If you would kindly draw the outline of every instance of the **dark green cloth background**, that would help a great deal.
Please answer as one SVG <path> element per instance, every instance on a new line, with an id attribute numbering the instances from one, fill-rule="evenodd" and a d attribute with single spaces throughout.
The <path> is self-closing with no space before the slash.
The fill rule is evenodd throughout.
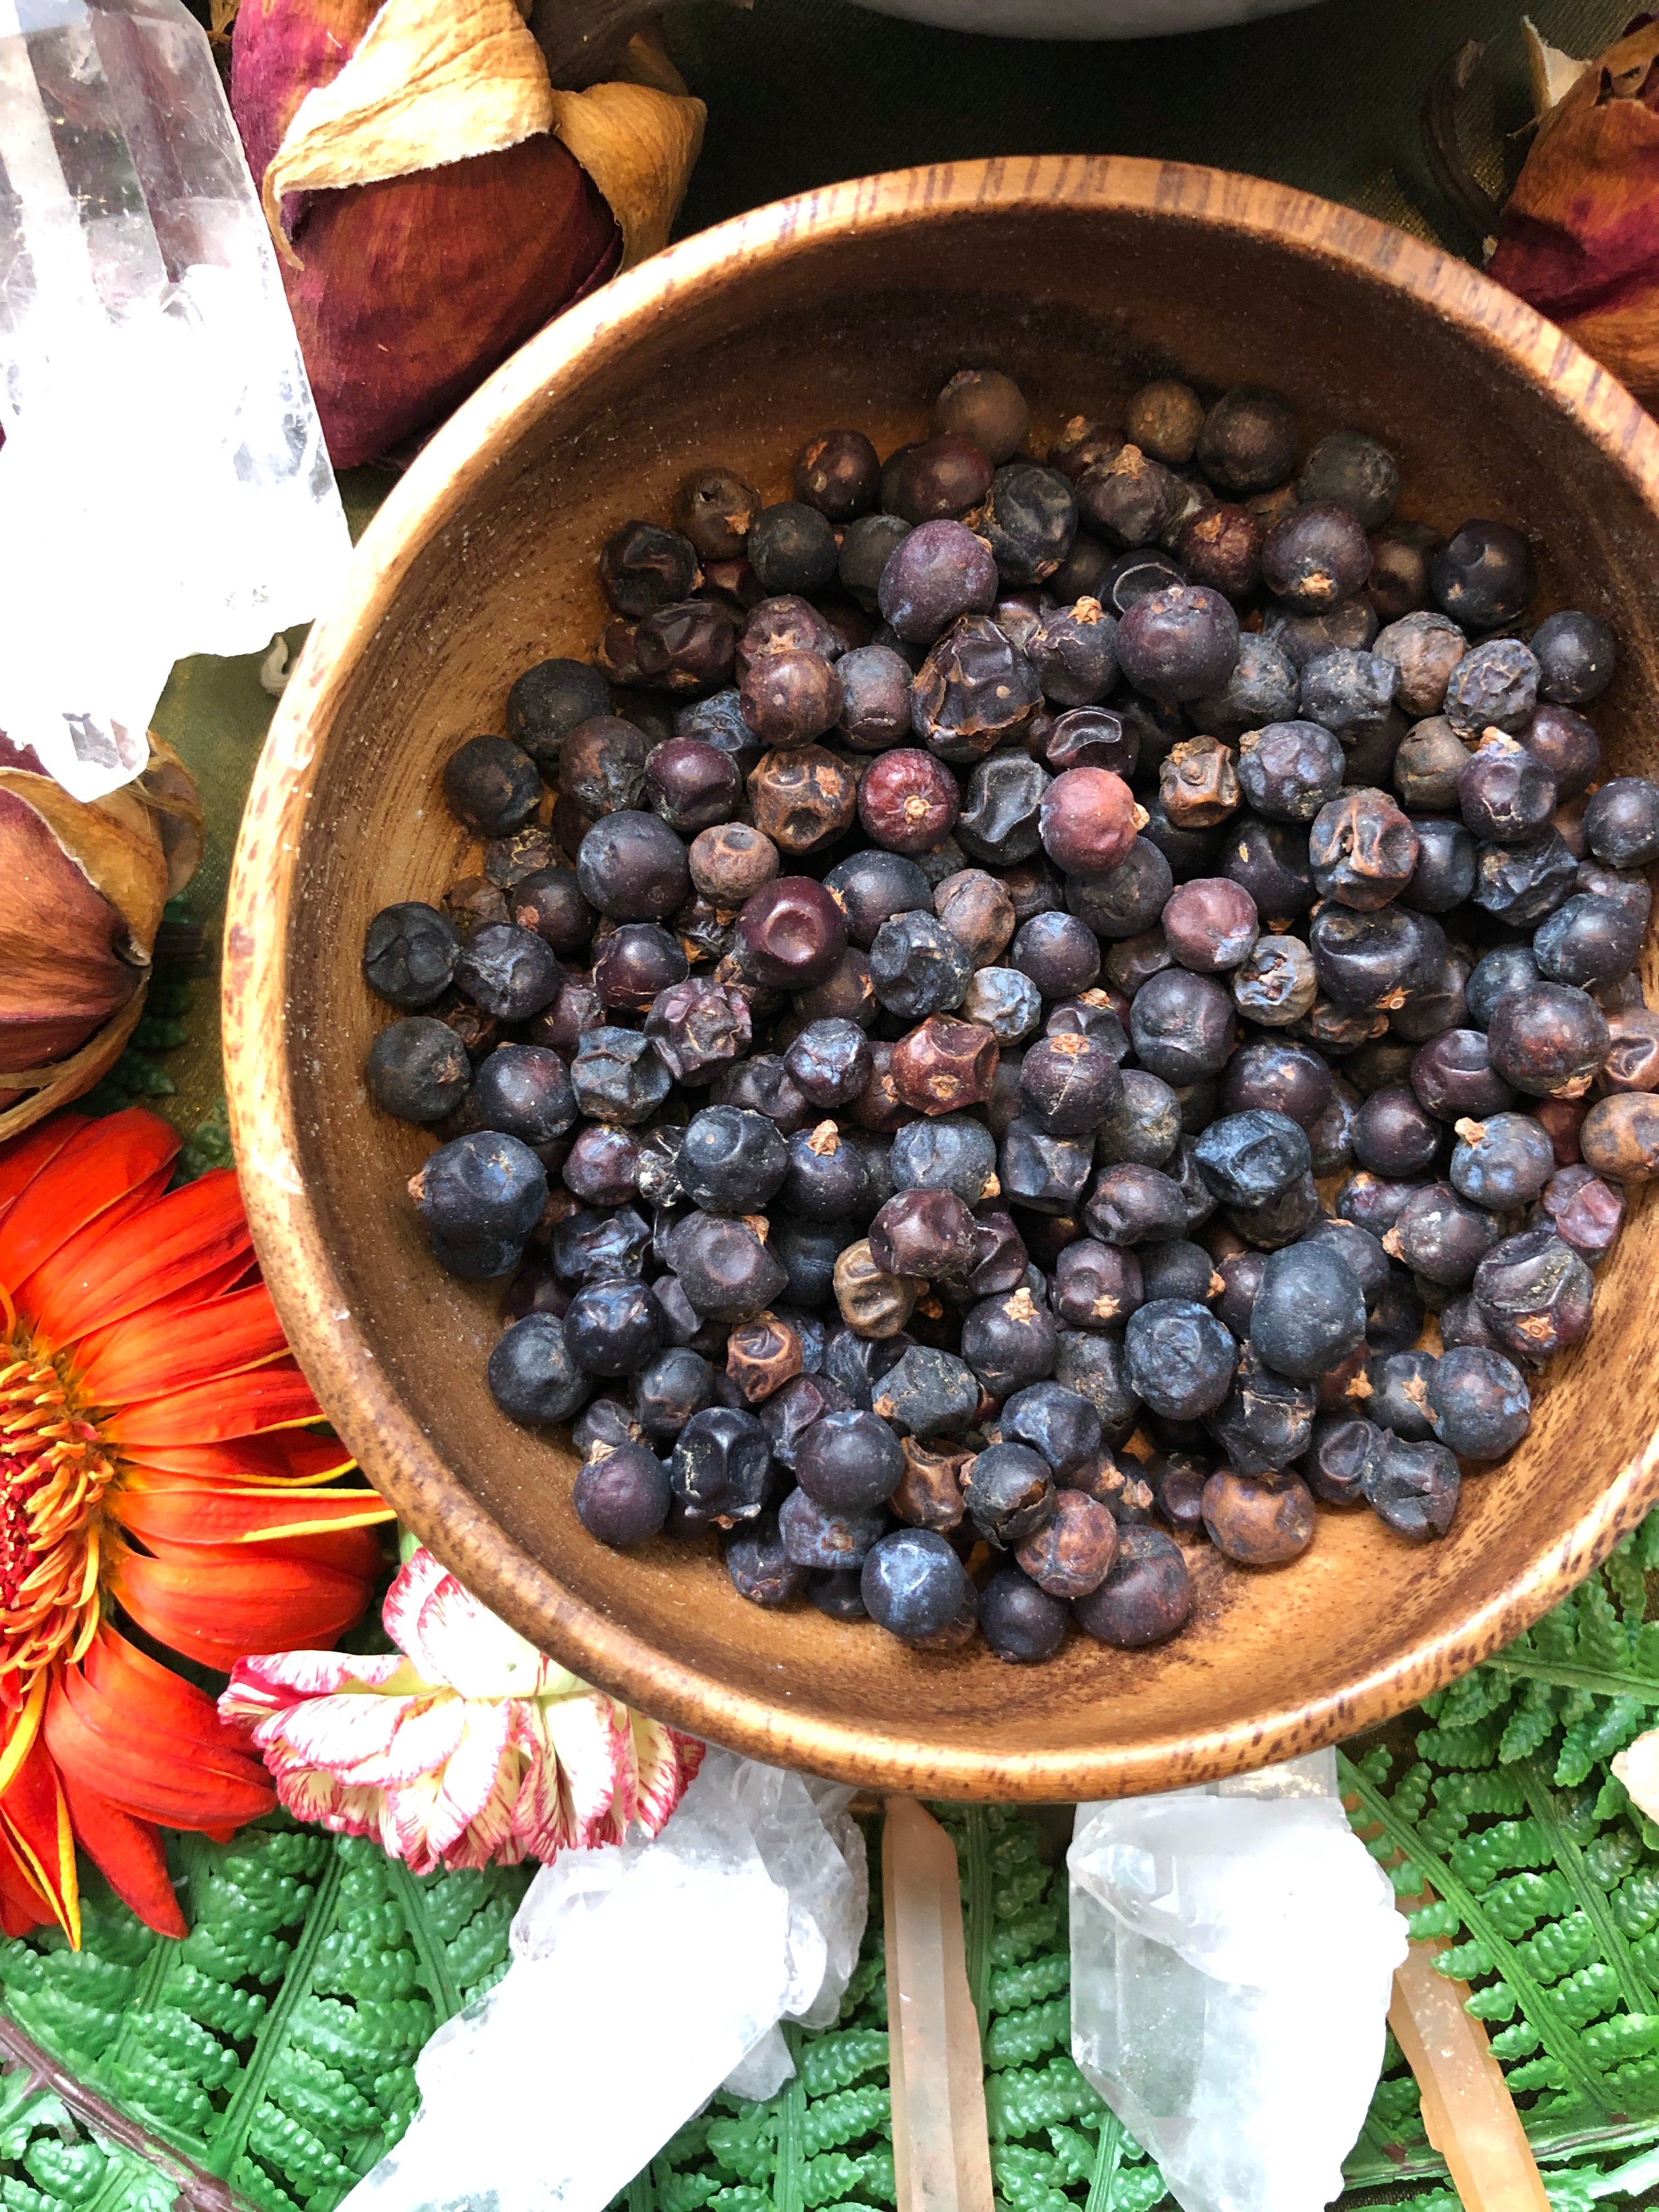
<path id="1" fill-rule="evenodd" d="M 1236 28 L 1164 39 L 1086 43 L 991 39 L 945 32 L 873 14 L 845 0 L 758 0 L 747 10 L 715 0 L 692 0 L 667 16 L 668 42 L 690 86 L 709 106 L 706 145 L 679 226 L 682 235 L 803 189 L 883 169 L 977 155 L 1095 151 L 1180 158 L 1256 173 L 1349 203 L 1473 255 L 1480 246 L 1433 188 L 1419 150 L 1418 114 L 1423 86 L 1442 58 L 1468 36 L 1491 41 L 1468 105 L 1464 139 L 1473 167 L 1496 191 L 1523 156 L 1528 109 L 1518 0 L 1337 0 Z M 258 660 L 181 662 L 156 719 L 198 775 L 209 811 L 209 844 L 194 896 L 198 914 L 216 929 L 240 805 L 273 703 L 258 684 Z M 1597 52 L 1623 29 L 1635 0 L 1533 0 L 1530 14 L 1547 39 L 1576 54 Z M 190 1044 L 166 1062 L 179 1092 L 167 1110 L 188 1130 L 211 1109 L 221 1091 L 216 1019 L 204 1004 Z M 390 479 L 363 469 L 343 485 L 354 529 L 365 524 Z"/>
<path id="2" fill-rule="evenodd" d="M 991 154 L 1107 152 L 1186 159 L 1261 174 L 1346 202 L 1471 252 L 1477 246 L 1433 191 L 1418 146 L 1417 114 L 1423 85 L 1442 57 L 1470 36 L 1492 42 L 1470 99 L 1468 148 L 1479 173 L 1493 187 L 1520 160 L 1528 110 L 1520 29 L 1523 0 L 1340 0 L 1234 28 L 1163 39 L 1085 43 L 987 39 L 896 21 L 840 0 L 757 0 L 750 14 L 714 0 L 701 0 L 667 16 L 669 43 L 692 89 L 709 103 L 708 139 L 683 226 L 692 230 L 806 187 L 894 167 Z M 1577 55 L 1599 52 L 1635 13 L 1636 0 L 1534 0 L 1528 12 L 1546 39 Z"/>

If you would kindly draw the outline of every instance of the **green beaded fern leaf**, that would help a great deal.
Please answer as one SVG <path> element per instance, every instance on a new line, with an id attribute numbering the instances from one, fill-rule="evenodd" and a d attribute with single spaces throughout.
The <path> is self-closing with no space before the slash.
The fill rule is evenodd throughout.
<path id="1" fill-rule="evenodd" d="M 532 1869 L 496 1869 L 417 1878 L 370 1841 L 331 1837 L 276 1820 L 246 1831 L 228 1845 L 191 1836 L 174 1839 L 189 1937 L 176 1942 L 149 1931 L 94 1877 L 82 1884 L 83 1948 L 72 1952 L 55 1929 L 0 1945 L 0 1987 L 9 2018 L 71 2077 L 264 2212 L 329 2212 L 404 2130 L 418 2100 L 412 2063 L 434 2028 L 498 1979 L 508 1963 L 507 1929 Z M 0 2171 L 0 2207 L 26 2212 L 32 2200 L 14 2198 Z"/>
<path id="2" fill-rule="evenodd" d="M 1540 2161 L 1572 2158 L 1592 2148 L 1615 2168 L 1630 2147 L 1659 2137 L 1659 1828 L 1634 1808 L 1607 1763 L 1649 1723 L 1659 1705 L 1659 1623 L 1646 1622 L 1646 1574 L 1659 1564 L 1659 1515 L 1620 1544 L 1607 1565 L 1504 1654 L 1428 1700 L 1409 1751 L 1389 1740 L 1340 1762 L 1355 1822 L 1404 1898 L 1430 1889 L 1436 1901 L 1410 1916 L 1413 1935 L 1450 1939 L 1439 1970 L 1472 1984 L 1469 2009 L 1486 2022 Z M 1414 2083 L 1393 2039 L 1364 2136 L 1346 2165 L 1350 2185 L 1370 2187 L 1445 2172 L 1424 2136 Z M 1612 2174 L 1579 2165 L 1548 2176 L 1553 2200 L 1562 2209 L 1612 2191 Z M 1455 2203 L 1439 2191 L 1413 2203 L 1419 2212 Z"/>

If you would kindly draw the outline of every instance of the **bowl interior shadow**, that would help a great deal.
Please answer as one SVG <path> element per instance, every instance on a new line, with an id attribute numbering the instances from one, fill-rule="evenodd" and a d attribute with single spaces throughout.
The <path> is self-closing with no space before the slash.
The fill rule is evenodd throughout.
<path id="1" fill-rule="evenodd" d="M 407 1425 L 395 1432 L 320 1374 L 325 1402 L 368 1472 L 483 1596 L 578 1670 L 666 1717 L 731 1742 L 867 1782 L 961 1795 L 1066 1797 L 1173 1785 L 1329 1741 L 1498 1647 L 1607 1546 L 1599 1502 L 1623 1480 L 1617 1525 L 1633 1524 L 1650 1492 L 1659 1386 L 1648 1306 L 1659 1257 L 1659 1216 L 1639 1202 L 1601 1278 L 1593 1337 L 1550 1371 L 1528 1438 L 1504 1468 L 1470 1475 L 1449 1536 L 1413 1549 L 1367 1513 L 1322 1509 L 1313 1549 L 1291 1569 L 1251 1574 L 1196 1549 L 1197 1618 L 1169 1647 L 1121 1654 L 1076 1637 L 1053 1665 L 1019 1670 L 988 1653 L 931 1658 L 804 1607 L 763 1612 L 735 1595 L 715 1555 L 660 1542 L 623 1556 L 589 1540 L 573 1516 L 568 1441 L 518 1430 L 495 1409 L 483 1379 L 501 1291 L 451 1280 L 432 1262 L 404 1188 L 430 1141 L 369 1108 L 360 1071 L 384 1011 L 363 988 L 357 957 L 368 918 L 388 902 L 438 895 L 470 850 L 441 800 L 438 769 L 460 738 L 502 727 L 505 690 L 520 668 L 548 653 L 591 652 L 602 621 L 592 560 L 601 538 L 630 515 L 665 517 L 676 483 L 696 463 L 730 462 L 773 498 L 786 495 L 790 456 L 811 432 L 841 422 L 864 427 L 884 449 L 924 433 L 929 397 L 964 362 L 1008 368 L 1035 404 L 1039 449 L 1073 411 L 1113 419 L 1144 376 L 1176 365 L 1206 384 L 1265 383 L 1291 398 L 1310 437 L 1344 422 L 1368 428 L 1401 457 L 1401 514 L 1449 528 L 1469 514 L 1519 520 L 1545 549 L 1539 609 L 1578 604 L 1613 623 L 1626 660 L 1595 717 L 1618 768 L 1655 771 L 1659 672 L 1650 588 L 1656 521 L 1636 479 L 1520 362 L 1357 262 L 1158 211 L 1089 205 L 1003 210 L 993 206 L 726 261 L 596 331 L 461 472 L 350 665 L 333 670 L 328 721 L 292 864 L 283 1028 L 298 1169 L 379 1390 L 402 1404 Z M 447 1468 L 497 1534 L 459 1538 Z"/>

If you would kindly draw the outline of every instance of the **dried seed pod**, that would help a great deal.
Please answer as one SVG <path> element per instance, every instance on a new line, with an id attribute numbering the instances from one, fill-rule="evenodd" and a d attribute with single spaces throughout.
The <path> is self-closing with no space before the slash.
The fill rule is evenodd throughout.
<path id="1" fill-rule="evenodd" d="M 799 1331 L 767 1310 L 734 1325 L 727 1339 L 726 1372 L 737 1384 L 747 1403 L 753 1404 L 765 1399 L 803 1370 L 803 1348 Z"/>
<path id="2" fill-rule="evenodd" d="M 1165 757 L 1159 769 L 1159 791 L 1170 823 L 1184 830 L 1213 827 L 1237 811 L 1241 797 L 1234 750 L 1213 738 L 1201 736 L 1178 742 Z"/>
<path id="3" fill-rule="evenodd" d="M 765 756 L 747 778 L 755 827 L 785 854 L 809 853 L 850 828 L 857 812 L 858 780 L 841 757 L 813 744 L 773 750 Z"/>
<path id="4" fill-rule="evenodd" d="M 984 1103 L 989 1097 L 998 1064 L 999 1047 L 991 1030 L 943 1014 L 932 1015 L 894 1047 L 890 1071 L 892 1088 L 902 1103 L 928 1115 L 946 1114 Z"/>
<path id="5" fill-rule="evenodd" d="M 1321 809 L 1310 831 L 1310 858 L 1319 891 L 1340 904 L 1358 911 L 1374 911 L 1389 903 L 1409 881 L 1418 862 L 1419 842 L 1412 823 L 1395 803 L 1373 787 L 1346 792 Z"/>
<path id="6" fill-rule="evenodd" d="M 912 1525 L 943 1532 L 958 1527 L 966 1510 L 963 1486 L 975 1455 L 968 1450 L 935 1445 L 914 1437 L 901 1439 L 905 1470 L 889 1503 L 896 1517 Z"/>
<path id="7" fill-rule="evenodd" d="M 1202 1497 L 1202 1517 L 1212 1540 L 1225 1556 L 1243 1565 L 1260 1566 L 1281 1565 L 1302 1554 L 1312 1540 L 1316 1517 L 1313 1498 L 1306 1485 L 1297 1476 L 1249 1477 L 1224 1468 L 1209 1476 Z"/>
<path id="8" fill-rule="evenodd" d="M 916 1280 L 888 1273 L 875 1266 L 867 1239 L 860 1239 L 843 1250 L 835 1264 L 833 1280 L 835 1294 L 843 1320 L 857 1336 L 884 1339 L 897 1334 L 909 1321 L 921 1286 Z"/>
<path id="9" fill-rule="evenodd" d="M 1118 1546 L 1118 1524 L 1108 1507 L 1078 1489 L 1060 1489 L 1055 1497 L 1054 1517 L 1042 1528 L 1015 1547 L 1017 1562 L 1039 1587 L 1053 1596 L 1067 1600 L 1084 1596 L 1101 1586 L 1109 1571 Z"/>

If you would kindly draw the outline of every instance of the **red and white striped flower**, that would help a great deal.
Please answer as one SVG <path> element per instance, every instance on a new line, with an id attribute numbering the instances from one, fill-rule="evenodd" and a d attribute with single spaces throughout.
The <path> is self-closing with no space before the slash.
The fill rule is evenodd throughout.
<path id="1" fill-rule="evenodd" d="M 416 1552 L 387 1592 L 382 1619 L 399 1652 L 376 1656 L 301 1650 L 240 1661 L 219 1703 L 222 1717 L 250 1729 L 285 1806 L 298 1817 L 337 1832 L 373 1837 L 418 1872 L 553 1858 L 562 1849 L 620 1842 L 632 1822 L 650 1836 L 659 1831 L 697 1770 L 703 1746 L 579 1680 L 489 1613 L 423 1547 Z"/>

